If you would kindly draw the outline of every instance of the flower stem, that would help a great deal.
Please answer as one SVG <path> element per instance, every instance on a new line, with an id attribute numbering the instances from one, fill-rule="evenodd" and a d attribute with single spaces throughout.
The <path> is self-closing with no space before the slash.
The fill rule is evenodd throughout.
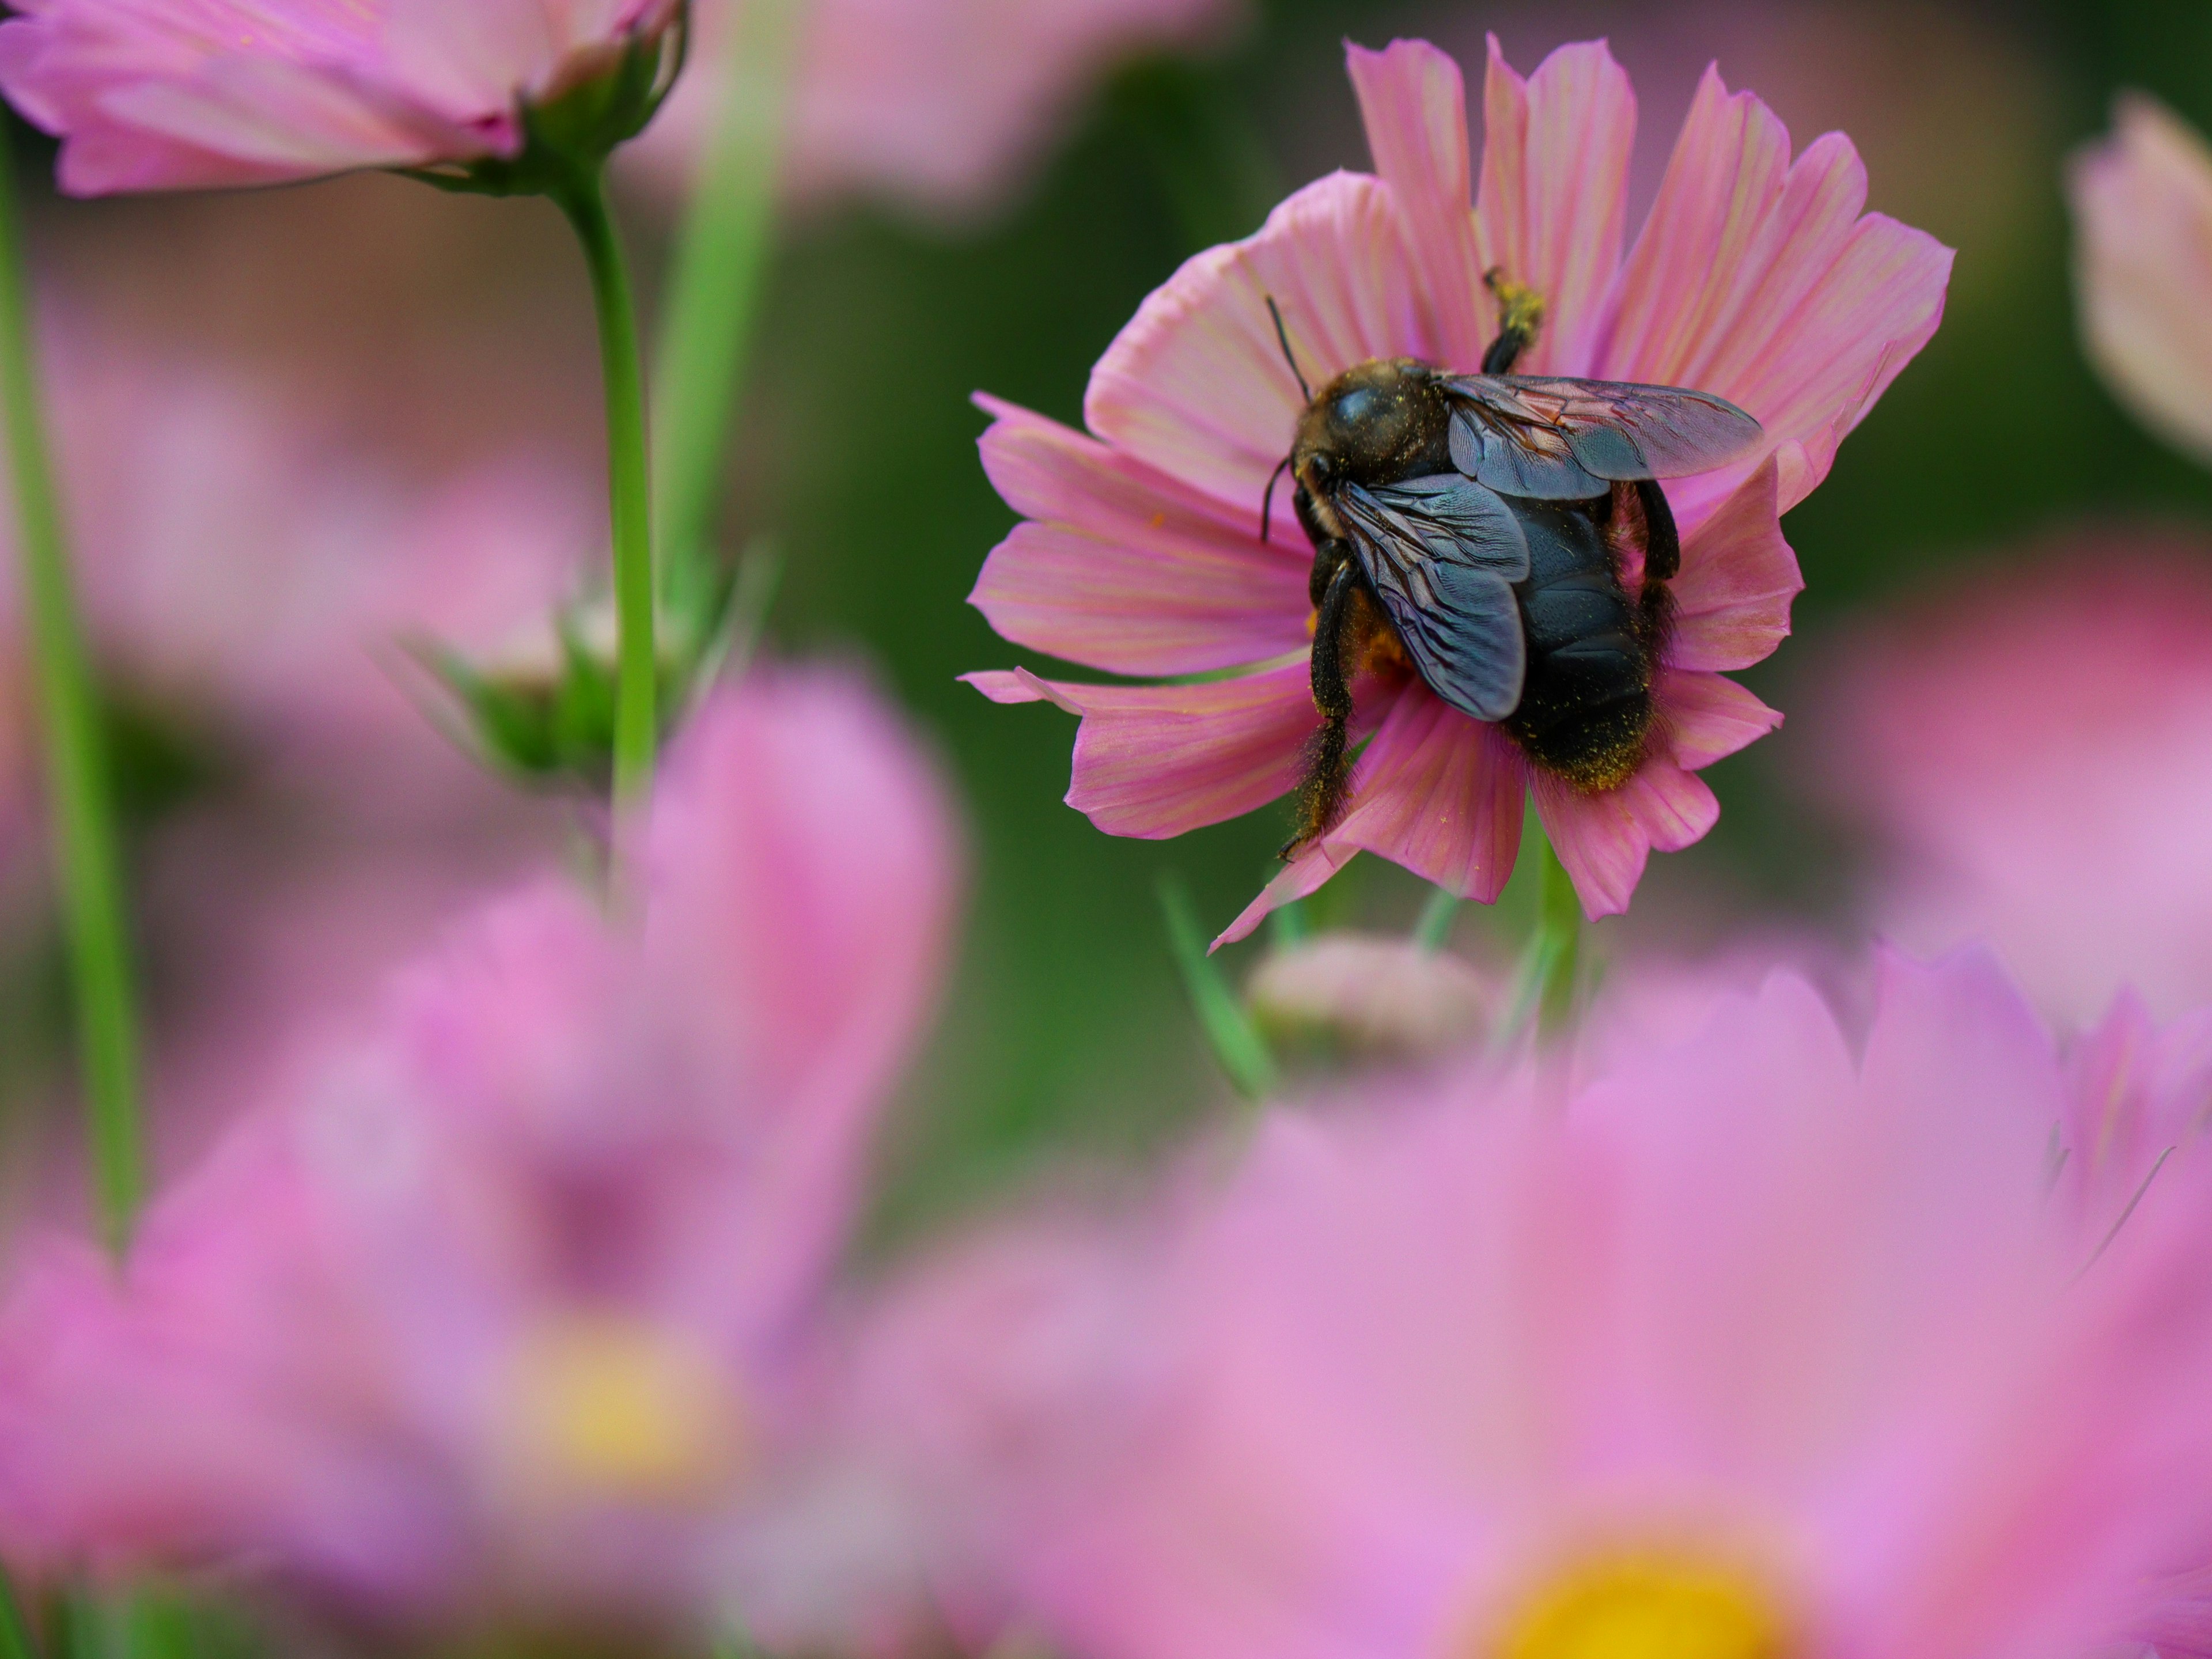
<path id="1" fill-rule="evenodd" d="M 39 1659 L 38 1650 L 12 1583 L 3 1571 L 0 1569 L 0 1659 Z"/>
<path id="2" fill-rule="evenodd" d="M 655 599 L 642 368 L 630 284 L 618 237 L 607 207 L 602 175 L 596 169 L 582 174 L 556 198 L 576 229 L 590 270 L 600 339 L 609 459 L 608 466 L 618 641 L 613 742 L 613 794 L 617 819 L 617 848 L 623 844 L 623 820 L 645 806 L 650 793 L 658 741 Z"/>
<path id="3" fill-rule="evenodd" d="M 1539 832 L 1538 914 L 1532 946 L 1539 1040 L 1551 1042 L 1571 1030 L 1575 1011 L 1583 920 L 1581 905 L 1571 880 L 1548 839 Z"/>
<path id="4" fill-rule="evenodd" d="M 789 67 L 800 0 L 745 0 L 738 7 L 724 64 L 699 65 L 694 72 L 721 70 L 726 97 L 712 143 L 702 159 L 674 250 L 655 364 L 654 512 L 660 531 L 666 581 L 688 576 L 711 539 L 729 428 L 738 403 L 769 261 Z"/>
<path id="5" fill-rule="evenodd" d="M 20 216 L 4 135 L 0 133 L 0 377 L 17 513 L 18 548 L 43 721 L 52 846 L 70 949 L 82 1081 L 88 1103 L 99 1206 L 110 1244 L 118 1251 L 125 1246 L 141 1194 L 138 1030 L 110 774 L 42 416 Z"/>
<path id="6" fill-rule="evenodd" d="M 1432 952 L 1442 948 L 1448 939 L 1462 902 L 1459 896 L 1439 886 L 1428 898 L 1413 931 L 1413 942 L 1421 951 Z"/>
<path id="7" fill-rule="evenodd" d="M 1227 983 L 1208 948 L 1186 889 L 1173 877 L 1162 877 L 1158 889 L 1171 951 L 1184 981 L 1186 992 L 1216 1060 L 1232 1085 L 1246 1101 L 1256 1104 L 1273 1092 L 1278 1081 L 1274 1056 L 1267 1042 Z"/>

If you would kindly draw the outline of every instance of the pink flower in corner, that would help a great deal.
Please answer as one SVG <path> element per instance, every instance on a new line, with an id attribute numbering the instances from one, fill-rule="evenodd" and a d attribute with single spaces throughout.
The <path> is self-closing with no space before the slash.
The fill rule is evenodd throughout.
<path id="1" fill-rule="evenodd" d="M 1561 1658 L 1638 1654 L 1716 1659 L 2033 1659 L 2122 1650 L 2149 1576 L 2189 1559 L 2212 1519 L 2212 1457 L 2201 1405 L 2212 1343 L 2206 1168 L 2184 1172 L 2096 1259 L 2048 1199 L 2050 1132 L 2063 1081 L 2050 1037 L 1985 956 L 1926 967 L 1889 962 L 1864 1039 L 1855 1041 L 1807 982 L 1785 975 L 1717 1006 L 1701 1032 L 1568 1092 L 1463 1066 L 1315 1111 L 1273 1113 L 1225 1176 L 1217 1159 L 1121 1231 L 951 1256 L 914 1277 L 883 1326 L 872 1395 L 906 1437 L 914 1479 L 942 1515 L 947 1580 L 996 1568 L 998 1595 L 1047 1648 L 1100 1659 Z"/>
<path id="2" fill-rule="evenodd" d="M 1672 634 L 1654 689 L 1657 733 L 1640 769 L 1620 787 L 1583 794 L 1530 764 L 1505 731 L 1449 708 L 1418 678 L 1371 677 L 1355 688 L 1354 741 L 1368 737 L 1342 818 L 1297 856 L 1223 937 L 1242 938 L 1273 906 L 1315 890 L 1358 850 L 1373 850 L 1467 897 L 1494 900 L 1515 860 L 1528 793 L 1593 916 L 1625 908 L 1652 848 L 1680 849 L 1711 829 L 1718 805 L 1695 772 L 1771 730 L 1780 717 L 1723 675 L 1766 657 L 1784 634 L 1799 576 L 1778 518 L 1820 482 L 1844 437 L 1939 323 L 1952 256 L 1929 236 L 1863 209 L 1864 173 L 1848 140 L 1828 134 L 1792 161 L 1787 133 L 1766 106 L 1707 71 L 1644 228 L 1625 252 L 1625 197 L 1636 108 L 1627 79 L 1601 43 L 1564 46 L 1525 81 L 1491 46 L 1480 161 L 1471 161 L 1458 67 L 1425 42 L 1349 52 L 1378 176 L 1337 173 L 1292 196 L 1253 238 L 1196 256 L 1146 302 L 1093 371 L 1084 434 L 992 399 L 983 460 L 1001 495 L 1028 520 L 990 556 L 971 599 L 1009 641 L 1118 675 L 1184 677 L 1176 684 L 1098 686 L 1046 681 L 1025 670 L 969 677 L 995 701 L 1051 701 L 1082 717 L 1069 801 L 1109 833 L 1160 838 L 1256 809 L 1291 787 L 1318 720 L 1309 688 L 1310 552 L 1285 511 L 1269 545 L 1260 539 L 1261 504 L 1304 404 L 1268 319 L 1272 295 L 1314 385 L 1367 359 L 1408 356 L 1459 373 L 1476 370 L 1496 325 L 1483 274 L 1492 267 L 1543 296 L 1548 319 L 1518 371 L 1682 386 L 1729 399 L 1764 424 L 1759 446 L 1730 465 L 1667 484 L 1683 543 Z"/>
<path id="3" fill-rule="evenodd" d="M 852 1635 L 879 1583 L 868 1543 L 880 1509 L 824 1425 L 836 1342 L 827 1294 L 861 1193 L 870 1136 L 934 1000 L 950 931 L 957 854 L 946 803 L 931 771 L 877 702 L 834 674 L 790 672 L 717 694 L 670 753 L 653 820 L 647 921 L 629 929 L 570 883 L 550 878 L 472 915 L 398 980 L 384 1016 L 353 1041 L 326 1048 L 149 1211 L 124 1273 L 74 1240 L 33 1253 L 0 1322 L 0 1551 L 19 1571 L 225 1568 L 392 1626 L 465 1633 L 521 1620 L 570 1632 L 711 1633 L 733 1604 L 763 1641 Z"/>
<path id="4" fill-rule="evenodd" d="M 60 182 L 71 194 L 246 185 L 291 181 L 362 168 L 421 167 L 517 157 L 526 145 L 526 110 L 610 69 L 633 45 L 654 41 L 682 15 L 679 0 L 21 0 L 0 30 L 0 89 L 34 124 L 63 137 Z"/>

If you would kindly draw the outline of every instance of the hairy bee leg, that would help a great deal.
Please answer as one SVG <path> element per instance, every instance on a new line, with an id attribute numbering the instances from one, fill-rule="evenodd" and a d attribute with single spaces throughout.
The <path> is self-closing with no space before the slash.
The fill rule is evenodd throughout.
<path id="1" fill-rule="evenodd" d="M 1679 574 L 1681 548 L 1678 527 L 1663 490 L 1656 480 L 1637 480 L 1634 485 L 1644 514 L 1646 526 L 1644 569 L 1647 579 L 1668 581 Z"/>
<path id="2" fill-rule="evenodd" d="M 1297 830 L 1279 851 L 1278 857 L 1287 862 L 1332 825 L 1344 806 L 1348 773 L 1346 759 L 1352 701 L 1343 664 L 1345 636 L 1356 592 L 1354 567 L 1348 557 L 1337 563 L 1319 605 L 1311 660 L 1311 684 L 1314 700 L 1323 723 L 1307 745 L 1305 772 L 1298 790 Z"/>

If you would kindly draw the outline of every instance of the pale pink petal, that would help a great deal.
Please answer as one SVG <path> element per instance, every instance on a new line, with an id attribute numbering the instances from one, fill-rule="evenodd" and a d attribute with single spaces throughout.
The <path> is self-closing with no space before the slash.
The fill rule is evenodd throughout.
<path id="1" fill-rule="evenodd" d="M 1486 903 L 1495 902 L 1513 867 L 1522 831 L 1527 762 L 1500 726 L 1474 721 L 1418 685 L 1401 696 L 1362 757 L 1352 781 L 1352 806 L 1328 840 L 1376 852 L 1455 894 Z"/>
<path id="2" fill-rule="evenodd" d="M 1865 172 L 1850 141 L 1832 132 L 1817 140 L 1792 164 L 1787 131 L 1768 107 L 1748 94 L 1729 94 L 1715 70 L 1706 72 L 1647 222 L 1620 273 L 1613 317 L 1588 371 L 1602 377 L 1693 386 L 1733 399 L 1765 425 L 1762 449 L 1681 489 L 1675 511 L 1688 532 L 1774 449 L 1790 441 L 1804 446 L 1806 470 L 1781 480 L 1784 511 L 1825 477 L 1838 444 L 1932 334 L 1940 320 L 1953 253 L 1929 236 L 1879 214 L 1863 216 Z"/>
<path id="3" fill-rule="evenodd" d="M 1533 771 L 1535 805 L 1544 827 L 1590 919 L 1626 911 L 1651 850 L 1674 851 L 1692 844 L 1710 830 L 1718 816 L 1718 803 L 1709 787 L 1666 754 L 1655 755 L 1621 787 L 1599 794 L 1582 794 L 1540 769 Z"/>
<path id="4" fill-rule="evenodd" d="M 1674 665 L 1693 670 L 1734 670 L 1749 666 L 1768 657 L 1790 631 L 1790 605 L 1804 584 L 1794 554 L 1784 537 L 1778 520 L 1779 461 L 1771 456 L 1766 464 L 1743 483 L 1685 540 L 1680 572 L 1670 583 L 1675 622 L 1667 655 Z"/>
<path id="5" fill-rule="evenodd" d="M 1405 225 L 1411 257 L 1432 317 L 1435 356 L 1425 360 L 1472 372 L 1478 365 L 1493 328 L 1492 303 L 1480 279 L 1485 268 L 1473 213 L 1469 143 L 1462 74 L 1452 58 L 1425 41 L 1400 40 L 1379 52 L 1346 43 L 1347 69 L 1360 105 L 1375 170 L 1389 188 Z"/>
<path id="6" fill-rule="evenodd" d="M 1266 301 L 1275 299 L 1305 377 L 1316 387 L 1351 365 L 1373 358 L 1407 355 L 1434 361 L 1437 353 L 1395 204 L 1387 188 L 1372 178 L 1340 173 L 1311 184 L 1279 205 L 1255 236 L 1197 254 L 1147 299 L 1094 368 L 1085 399 L 1090 429 L 1130 456 L 1207 495 L 1242 519 L 1255 521 L 1270 474 L 1288 452 L 1304 400 L 1277 339 Z"/>
<path id="7" fill-rule="evenodd" d="M 1048 700 L 1081 716 L 1067 802 L 1108 833 L 1152 839 L 1166 838 L 1250 811 L 1287 793 L 1300 775 L 1303 746 L 1320 723 L 1312 702 L 1309 665 L 1302 661 L 1234 678 L 1184 685 L 1103 686 L 1046 682 L 1028 672 L 965 677 L 997 702 Z"/>
<path id="8" fill-rule="evenodd" d="M 985 468 L 1003 498 L 1027 520 L 992 553 L 969 599 L 1006 640 L 1107 672 L 1134 675 L 1190 673 L 1258 662 L 1305 647 L 1310 552 L 1284 496 L 1272 548 L 1256 541 L 1257 519 L 1231 527 L 1218 507 L 1093 439 L 1011 405 L 985 403 L 999 417 L 981 441 Z"/>
<path id="9" fill-rule="evenodd" d="M 1734 753 L 1779 726 L 1784 717 L 1737 683 L 1719 674 L 1669 668 L 1656 688 L 1656 700 L 1666 735 L 1667 747 L 1677 765 L 1694 772 Z"/>
<path id="10" fill-rule="evenodd" d="M 2075 280 L 2083 333 L 2091 355 L 2112 390 L 2146 423 L 2200 458 L 2212 458 L 2212 155 L 2198 135 L 2151 99 L 2136 93 L 2118 101 L 2113 137 L 2078 154 L 2068 172 L 2068 191 L 2076 222 Z"/>
<path id="11" fill-rule="evenodd" d="M 1484 153 L 1476 216 L 1482 269 L 1498 268 L 1510 280 L 1534 288 L 1547 303 L 1544 329 L 1516 368 L 1520 373 L 1585 374 L 1603 325 L 1605 301 L 1616 276 L 1624 232 L 1627 173 L 1634 141 L 1638 106 L 1628 78 L 1601 41 L 1562 46 L 1524 82 L 1505 62 L 1494 34 L 1488 40 Z"/>

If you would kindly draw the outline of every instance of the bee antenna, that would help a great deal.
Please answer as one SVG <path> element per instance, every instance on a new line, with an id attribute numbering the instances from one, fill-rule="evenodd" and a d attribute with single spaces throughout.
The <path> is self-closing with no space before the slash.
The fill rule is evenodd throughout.
<path id="1" fill-rule="evenodd" d="M 1283 355 L 1307 403 L 1312 402 L 1312 394 L 1307 381 L 1297 362 L 1288 338 L 1285 321 L 1276 302 L 1271 295 L 1266 300 Z"/>
<path id="2" fill-rule="evenodd" d="M 1263 498 L 1261 540 L 1264 544 L 1269 543 L 1273 495 L 1275 486 L 1284 472 L 1291 464 L 1292 457 L 1287 454 L 1271 473 Z"/>

